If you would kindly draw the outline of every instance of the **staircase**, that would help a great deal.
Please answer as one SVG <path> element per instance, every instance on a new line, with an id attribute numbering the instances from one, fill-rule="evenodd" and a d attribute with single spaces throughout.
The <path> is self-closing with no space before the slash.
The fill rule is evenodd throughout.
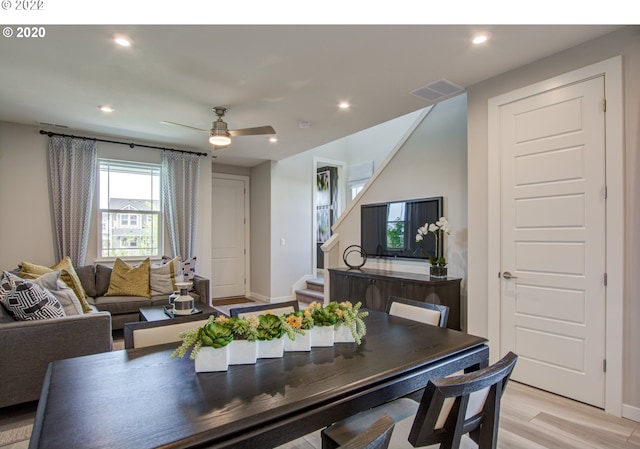
<path id="1" fill-rule="evenodd" d="M 318 278 L 308 279 L 306 282 L 306 288 L 295 291 L 296 296 L 296 300 L 301 303 L 308 304 L 314 302 L 324 303 L 324 278 L 319 276 Z"/>

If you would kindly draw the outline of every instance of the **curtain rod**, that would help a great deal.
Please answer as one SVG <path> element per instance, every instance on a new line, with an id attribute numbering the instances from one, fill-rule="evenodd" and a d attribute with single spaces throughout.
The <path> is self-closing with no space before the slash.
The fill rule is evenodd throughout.
<path id="1" fill-rule="evenodd" d="M 97 138 L 91 137 L 79 136 L 57 133 L 49 131 L 41 130 L 38 132 L 42 135 L 46 134 L 50 137 L 55 136 L 68 137 L 86 140 L 92 140 L 97 142 L 101 142 L 117 144 L 126 145 L 133 149 L 136 146 L 141 147 L 161 150 L 166 151 L 171 151 L 183 153 L 192 154 L 199 156 L 208 156 L 207 153 L 196 152 L 156 146 L 150 145 L 131 143 Z"/>

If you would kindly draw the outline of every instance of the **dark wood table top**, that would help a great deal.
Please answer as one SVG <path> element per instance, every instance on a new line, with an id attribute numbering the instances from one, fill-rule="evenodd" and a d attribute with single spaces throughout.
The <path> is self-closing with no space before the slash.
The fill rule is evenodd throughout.
<path id="1" fill-rule="evenodd" d="M 397 398 L 424 387 L 430 378 L 443 376 L 463 368 L 485 364 L 489 361 L 486 339 L 451 330 L 430 326 L 372 311 L 366 321 L 368 331 L 362 345 L 340 344 L 325 348 L 312 348 L 311 352 L 287 352 L 282 359 L 258 359 L 257 364 L 230 366 L 227 372 L 195 373 L 193 360 L 169 358 L 176 344 L 99 354 L 53 362 L 49 365 L 30 442 L 29 448 L 165 448 L 200 447 L 269 448 L 287 442 L 355 413 Z"/>

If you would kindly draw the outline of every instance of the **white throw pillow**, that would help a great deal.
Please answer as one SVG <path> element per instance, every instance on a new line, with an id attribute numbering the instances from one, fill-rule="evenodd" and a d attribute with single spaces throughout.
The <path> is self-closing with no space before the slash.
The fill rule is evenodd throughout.
<path id="1" fill-rule="evenodd" d="M 150 282 L 151 294 L 154 295 L 170 294 L 177 290 L 175 283 L 182 281 L 182 268 L 180 258 L 177 257 L 165 263 L 151 265 L 150 270 Z"/>

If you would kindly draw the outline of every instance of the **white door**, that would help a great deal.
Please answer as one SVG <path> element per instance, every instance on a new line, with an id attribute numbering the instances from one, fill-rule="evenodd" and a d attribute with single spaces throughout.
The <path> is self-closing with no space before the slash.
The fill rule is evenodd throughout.
<path id="1" fill-rule="evenodd" d="M 501 106 L 499 114 L 502 188 L 502 210 L 501 353 L 511 350 L 520 355 L 512 379 L 600 407 L 604 407 L 605 375 L 603 367 L 605 356 L 605 285 L 606 255 L 605 162 L 604 77 L 600 77 L 565 86 Z"/>
<path id="2" fill-rule="evenodd" d="M 246 273 L 245 269 L 246 247 L 246 215 L 247 202 L 245 180 L 228 177 L 214 177 L 212 181 L 212 257 L 211 294 L 213 298 L 245 296 L 245 283 Z"/>

